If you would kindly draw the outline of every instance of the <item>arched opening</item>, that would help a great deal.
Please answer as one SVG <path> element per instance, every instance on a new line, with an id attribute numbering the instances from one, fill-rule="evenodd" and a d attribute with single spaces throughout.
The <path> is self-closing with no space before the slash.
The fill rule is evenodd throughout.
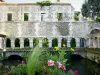
<path id="1" fill-rule="evenodd" d="M 72 47 L 76 47 L 76 42 L 75 38 L 72 38 L 70 42 L 70 46 Z"/>
<path id="2" fill-rule="evenodd" d="M 72 54 L 70 58 L 72 62 L 73 61 L 78 61 L 83 60 L 83 57 L 81 55 L 77 54 Z"/>
<path id="3" fill-rule="evenodd" d="M 6 40 L 6 47 L 9 47 L 7 48 L 11 47 L 11 41 L 8 37 Z"/>
<path id="4" fill-rule="evenodd" d="M 80 47 L 85 47 L 85 40 L 86 39 L 82 38 L 80 40 Z"/>
<path id="5" fill-rule="evenodd" d="M 15 47 L 20 47 L 20 41 L 17 37 L 15 40 Z"/>
<path id="6" fill-rule="evenodd" d="M 56 38 L 55 37 L 52 41 L 52 47 L 58 46 L 58 39 Z"/>
<path id="7" fill-rule="evenodd" d="M 10 66 L 14 65 L 14 66 L 22 63 L 23 59 L 24 60 L 21 56 L 17 55 L 10 55 L 8 58 L 3 60 L 3 64 L 6 65 L 12 65 Z"/>
<path id="8" fill-rule="evenodd" d="M 95 29 L 91 31 L 89 36 L 90 38 L 89 43 L 89 47 L 94 48 L 100 48 L 100 37 L 99 39 L 100 35 L 100 30 L 96 29 Z"/>
<path id="9" fill-rule="evenodd" d="M 33 41 L 33 47 L 36 47 L 39 43 L 39 39 L 38 38 L 34 38 Z"/>
<path id="10" fill-rule="evenodd" d="M 46 38 L 45 37 L 42 41 L 42 47 L 48 47 L 48 39 Z"/>
<path id="11" fill-rule="evenodd" d="M 26 38 L 24 40 L 24 47 L 29 47 L 29 40 L 30 39 Z"/>
<path id="12" fill-rule="evenodd" d="M 62 38 L 61 45 L 61 47 L 67 47 L 67 42 L 66 38 Z"/>
<path id="13" fill-rule="evenodd" d="M 23 60 L 23 58 L 21 56 L 17 55 L 12 55 L 8 57 L 8 60 Z"/>

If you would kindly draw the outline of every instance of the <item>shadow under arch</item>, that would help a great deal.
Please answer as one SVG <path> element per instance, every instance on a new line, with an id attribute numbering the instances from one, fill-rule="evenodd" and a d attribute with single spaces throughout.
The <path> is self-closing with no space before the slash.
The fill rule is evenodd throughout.
<path id="1" fill-rule="evenodd" d="M 6 59 L 11 60 L 23 60 L 23 58 L 21 56 L 17 55 L 11 55 Z"/>
<path id="2" fill-rule="evenodd" d="M 73 54 L 70 56 L 70 60 L 73 61 L 79 61 L 83 60 L 83 57 L 81 55 L 77 54 Z"/>

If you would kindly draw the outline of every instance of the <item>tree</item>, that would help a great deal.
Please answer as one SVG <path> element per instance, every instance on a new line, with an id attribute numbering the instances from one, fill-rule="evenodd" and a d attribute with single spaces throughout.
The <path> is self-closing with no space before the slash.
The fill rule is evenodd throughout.
<path id="1" fill-rule="evenodd" d="M 57 0 L 57 2 L 60 2 L 60 0 Z"/>
<path id="2" fill-rule="evenodd" d="M 88 17 L 89 16 L 88 9 L 88 3 L 86 1 L 82 6 L 81 12 L 82 12 L 83 17 Z"/>
<path id="3" fill-rule="evenodd" d="M 85 2 L 82 6 L 81 12 L 82 10 L 82 15 L 85 17 L 91 17 L 93 20 L 95 17 L 96 16 L 100 17 L 100 0 L 87 0 L 89 1 L 85 1 Z"/>

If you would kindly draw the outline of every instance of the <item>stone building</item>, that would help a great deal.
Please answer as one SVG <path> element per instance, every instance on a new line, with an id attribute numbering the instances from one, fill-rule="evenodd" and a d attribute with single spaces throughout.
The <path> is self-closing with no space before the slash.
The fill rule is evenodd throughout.
<path id="1" fill-rule="evenodd" d="M 73 37 L 76 41 L 76 47 L 100 47 L 99 45 L 100 45 L 98 41 L 95 41 L 98 39 L 99 41 L 99 35 L 98 37 L 96 36 L 100 34 L 99 33 L 100 25 L 99 23 L 91 22 L 85 22 L 83 21 L 79 22 L 75 22 L 73 18 L 74 14 L 74 8 L 71 4 L 67 3 L 53 3 L 52 5 L 48 6 L 44 6 L 42 7 L 35 3 L 22 3 L 18 4 L 14 3 L 9 3 L 1 2 L 0 5 L 0 34 L 6 35 L 6 38 L 3 38 L 4 42 L 5 49 L 6 47 L 10 47 L 13 48 L 18 47 L 22 48 L 27 47 L 33 48 L 34 46 L 33 40 L 34 38 L 38 38 L 39 40 L 39 47 L 42 47 L 42 40 L 45 38 L 49 39 L 48 40 L 48 47 L 52 47 L 52 41 L 55 37 L 58 41 L 58 46 L 61 47 L 62 39 L 66 39 L 66 43 L 67 47 L 70 47 L 70 42 Z M 19 46 L 16 46 L 16 42 L 18 43 L 19 41 Z M 29 44 L 25 46 L 25 42 L 28 42 Z M 92 33 L 93 33 L 96 35 L 91 37 Z M 98 33 L 98 34 L 94 32 L 93 31 L 99 32 Z"/>

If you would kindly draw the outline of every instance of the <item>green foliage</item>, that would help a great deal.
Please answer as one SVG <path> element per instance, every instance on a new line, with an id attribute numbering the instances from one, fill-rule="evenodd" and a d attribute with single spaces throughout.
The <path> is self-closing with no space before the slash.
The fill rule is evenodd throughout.
<path id="1" fill-rule="evenodd" d="M 80 12 L 75 12 L 74 15 L 74 19 L 75 21 L 79 21 L 79 16 Z"/>
<path id="2" fill-rule="evenodd" d="M 98 22 L 100 22 L 100 17 L 97 17 L 95 21 Z"/>
<path id="3" fill-rule="evenodd" d="M 48 47 L 48 39 L 46 38 L 45 37 L 42 41 L 43 48 L 44 47 Z"/>
<path id="4" fill-rule="evenodd" d="M 52 40 L 52 47 L 54 47 L 58 46 L 58 40 L 56 38 Z"/>
<path id="5" fill-rule="evenodd" d="M 24 21 L 28 21 L 28 13 L 24 13 Z"/>
<path id="6" fill-rule="evenodd" d="M 63 20 L 62 19 L 62 13 L 57 13 L 58 22 L 59 21 Z"/>
<path id="7" fill-rule="evenodd" d="M 47 0 L 47 1 L 38 2 L 36 3 L 42 7 L 44 6 L 48 6 L 52 5 L 51 1 Z"/>
<path id="8" fill-rule="evenodd" d="M 43 74 L 46 73 L 49 75 L 66 75 L 65 71 L 58 68 L 58 65 L 57 67 L 56 62 L 60 62 L 64 65 L 66 64 L 64 63 L 68 60 L 64 58 L 65 52 L 65 50 L 57 51 L 59 52 L 53 51 L 49 51 L 49 52 L 45 49 L 47 48 L 45 48 L 41 50 L 40 48 L 36 47 L 33 51 L 33 52 L 29 57 L 28 64 L 27 62 L 28 71 L 28 75 L 35 75 L 35 73 L 39 73 L 40 74 L 41 72 L 41 75 L 45 75 Z M 53 60 L 55 63 L 55 65 L 50 67 L 51 66 L 47 66 L 48 59 L 49 60 Z M 44 65 L 46 68 L 47 69 L 43 69 Z"/>
<path id="9" fill-rule="evenodd" d="M 60 2 L 60 0 L 57 0 L 57 2 Z"/>
<path id="10" fill-rule="evenodd" d="M 37 46 L 33 51 L 31 55 L 29 57 L 27 65 L 28 70 L 26 71 L 28 71 L 28 75 L 35 75 L 36 72 L 40 72 L 42 68 L 42 64 L 40 60 L 39 59 L 39 58 L 41 54 L 42 49 L 41 51 Z"/>
<path id="11" fill-rule="evenodd" d="M 27 73 L 27 68 L 26 64 L 21 64 L 15 67 L 15 66 L 10 67 L 13 69 L 8 73 L 11 75 L 26 75 Z"/>
<path id="12" fill-rule="evenodd" d="M 99 13 L 100 9 L 100 0 L 89 0 L 85 1 L 86 2 L 82 5 L 82 9 L 81 12 L 82 10 L 82 15 L 85 17 L 92 17 L 94 19 L 95 16 L 100 16 L 100 11 Z M 91 11 L 92 11 L 92 12 L 91 13 Z"/>
<path id="13" fill-rule="evenodd" d="M 39 43 L 39 39 L 38 38 L 34 38 L 33 40 L 33 44 L 35 48 Z"/>
<path id="14" fill-rule="evenodd" d="M 83 17 L 89 17 L 89 13 L 87 12 L 89 12 L 88 7 L 88 2 L 85 2 L 82 6 L 81 12 L 82 12 Z"/>

